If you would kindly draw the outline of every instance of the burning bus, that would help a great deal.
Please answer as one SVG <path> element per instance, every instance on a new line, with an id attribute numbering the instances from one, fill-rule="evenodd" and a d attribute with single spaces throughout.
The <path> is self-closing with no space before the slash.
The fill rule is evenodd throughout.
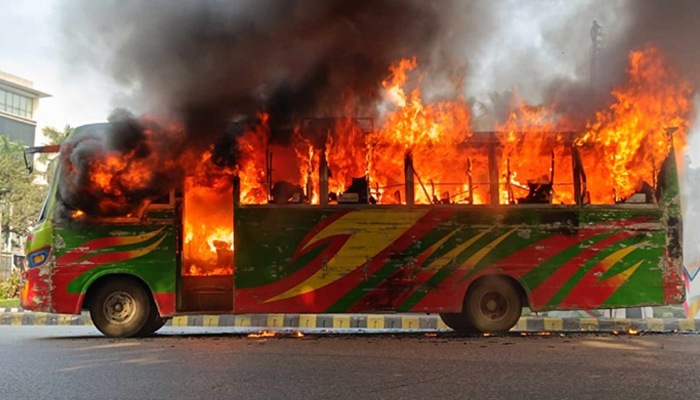
<path id="1" fill-rule="evenodd" d="M 146 122 L 118 122 L 82 127 L 62 147 L 28 148 L 27 154 L 60 150 L 58 171 L 36 227 L 27 241 L 28 270 L 23 274 L 22 304 L 25 309 L 69 313 L 89 310 L 96 327 L 108 337 L 151 335 L 173 316 L 190 314 L 263 313 L 361 313 L 384 312 L 439 313 L 445 324 L 460 332 L 504 332 L 515 326 L 525 305 L 534 311 L 609 308 L 682 303 L 683 296 L 680 195 L 674 143 L 687 127 L 682 109 L 668 118 L 657 118 L 658 106 L 642 107 L 652 113 L 642 118 L 627 106 L 599 113 L 597 122 L 582 132 L 555 130 L 537 110 L 534 126 L 531 108 L 524 108 L 493 132 L 471 132 L 468 107 L 464 101 L 422 105 L 419 92 L 403 92 L 404 73 L 416 64 L 410 60 L 397 65 L 384 88 L 397 108 L 378 126 L 372 118 L 303 118 L 289 127 L 287 144 L 269 141 L 271 134 L 266 113 L 232 130 L 219 142 L 199 152 L 181 151 L 176 159 L 153 149 L 153 143 L 163 139 L 168 145 L 178 127 L 153 128 Z M 622 102 L 642 105 L 669 96 L 635 92 L 641 86 L 634 82 L 615 96 Z M 105 151 L 100 138 L 131 138 L 115 131 L 126 128 L 137 131 L 139 140 L 125 140 Z"/>
<path id="2" fill-rule="evenodd" d="M 568 148 L 569 158 L 558 161 L 572 165 L 572 174 L 557 181 L 555 156 L 543 177 L 529 181 L 523 197 L 502 205 L 497 157 L 500 153 L 494 133 L 484 133 L 471 142 L 472 151 L 486 151 L 486 174 L 497 181 L 483 183 L 465 170 L 466 196 L 434 190 L 440 184 L 423 182 L 410 154 L 404 156 L 404 187 L 390 195 L 392 204 L 363 177 L 353 179 L 342 193 L 329 192 L 329 167 L 320 153 L 318 204 L 313 202 L 310 189 L 274 179 L 273 159 L 268 152 L 267 204 L 242 204 L 240 182 L 234 174 L 217 176 L 231 183 L 211 186 L 211 175 L 203 186 L 196 176 L 186 177 L 184 187 L 148 204 L 139 215 L 93 218 L 73 210 L 69 215 L 59 207 L 61 178 L 54 180 L 39 222 L 28 241 L 29 270 L 25 273 L 21 304 L 27 309 L 72 313 L 88 308 L 98 329 L 110 337 L 149 334 L 162 326 L 166 318 L 189 313 L 439 312 L 447 325 L 459 331 L 499 332 L 508 330 L 517 322 L 523 305 L 536 310 L 598 308 L 682 302 L 679 188 L 673 151 L 660 166 L 653 190 L 639 192 L 614 205 L 590 205 L 585 166 L 575 145 Z M 554 203 L 556 185 L 570 185 L 576 202 L 570 205 Z M 475 197 L 479 184 L 492 193 L 487 204 L 477 204 Z M 418 204 L 416 189 L 430 202 Z M 517 188 L 505 187 L 508 198 Z"/>

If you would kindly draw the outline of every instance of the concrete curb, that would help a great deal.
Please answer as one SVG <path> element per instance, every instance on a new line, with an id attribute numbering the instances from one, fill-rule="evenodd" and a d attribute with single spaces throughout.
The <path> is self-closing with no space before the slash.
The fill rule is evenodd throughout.
<path id="1" fill-rule="evenodd" d="M 245 314 L 241 315 L 193 315 L 173 317 L 165 326 L 184 327 L 242 327 L 265 328 L 318 328 L 337 329 L 358 328 L 370 330 L 380 329 L 427 330 L 450 330 L 440 319 L 438 315 L 414 314 L 394 314 L 390 315 L 374 314 Z M 634 330 L 640 332 L 669 332 L 700 333 L 700 320 L 674 318 L 670 319 L 649 318 L 645 319 L 548 318 L 538 317 L 522 317 L 512 331 L 519 332 L 607 332 Z M 80 315 L 71 315 L 35 312 L 7 311 L 0 309 L 0 325 L 93 325 L 87 312 Z"/>

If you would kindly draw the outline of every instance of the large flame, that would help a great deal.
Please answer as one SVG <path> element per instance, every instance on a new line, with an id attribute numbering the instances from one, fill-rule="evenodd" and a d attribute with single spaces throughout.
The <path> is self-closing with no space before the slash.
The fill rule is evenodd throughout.
<path id="1" fill-rule="evenodd" d="M 234 237 L 233 228 L 233 171 L 227 168 L 217 167 L 211 162 L 211 153 L 207 152 L 203 156 L 195 169 L 197 173 L 185 179 L 183 213 L 183 275 L 229 275 L 233 273 L 233 241 Z"/>
<path id="2" fill-rule="evenodd" d="M 532 185 L 549 182 L 554 177 L 551 204 L 575 204 L 572 156 L 574 146 L 579 150 L 587 176 L 587 189 L 592 203 L 605 204 L 622 201 L 641 189 L 644 182 L 653 187 L 661 164 L 672 147 L 666 128 L 676 127 L 675 148 L 685 147 L 692 90 L 667 63 L 660 51 L 652 46 L 630 53 L 626 83 L 613 90 L 614 103 L 607 109 L 599 111 L 583 132 L 568 132 L 568 116 L 556 114 L 554 105 L 530 106 L 515 94 L 512 110 L 506 122 L 494 127 L 499 146 L 496 153 L 499 176 L 499 203 L 504 204 L 515 203 L 527 196 Z M 418 72 L 416 59 L 402 59 L 390 68 L 390 74 L 383 84 L 386 101 L 381 124 L 363 130 L 354 118 L 340 118 L 327 133 L 325 148 L 315 148 L 298 125 L 295 134 L 295 146 L 301 177 L 298 183 L 305 189 L 310 176 L 312 205 L 318 203 L 318 175 L 320 154 L 324 152 L 331 172 L 329 192 L 340 193 L 347 189 L 353 177 L 368 177 L 371 193 L 381 204 L 405 203 L 404 161 L 407 154 L 413 157 L 416 203 L 466 203 L 470 197 L 468 181 L 471 175 L 473 204 L 489 203 L 489 180 L 488 138 L 474 134 L 470 126 L 470 105 L 462 98 L 445 102 L 425 103 L 419 88 L 422 76 Z M 240 139 L 241 146 L 254 152 L 241 169 L 243 203 L 264 203 L 264 153 L 265 141 L 256 130 Z"/>
<path id="3" fill-rule="evenodd" d="M 667 128 L 678 128 L 673 137 L 673 141 L 679 150 L 686 146 L 686 134 L 689 124 L 688 116 L 691 109 L 692 88 L 667 63 L 661 52 L 655 47 L 648 47 L 640 51 L 632 52 L 629 57 L 630 64 L 625 85 L 615 88 L 612 93 L 616 100 L 609 109 L 598 112 L 595 121 L 588 124 L 585 134 L 576 143 L 582 147 L 581 151 L 589 178 L 594 183 L 589 186 L 592 203 L 611 203 L 617 193 L 618 199 L 629 196 L 645 181 L 651 185 L 661 164 L 672 148 L 672 141 L 667 133 Z"/>
<path id="4" fill-rule="evenodd" d="M 391 75 L 383 84 L 394 107 L 389 113 L 381 129 L 370 135 L 371 158 L 370 181 L 384 187 L 403 192 L 403 175 L 405 154 L 409 153 L 413 158 L 416 186 L 415 190 L 416 202 L 426 204 L 442 199 L 452 202 L 465 192 L 465 185 L 470 155 L 475 158 L 476 154 L 463 146 L 472 135 L 470 128 L 470 108 L 466 101 L 459 99 L 454 101 L 423 104 L 419 87 L 412 90 L 410 96 L 403 90 L 409 80 L 408 73 L 417 68 L 416 59 L 402 60 L 391 68 Z M 393 197 L 381 196 L 379 200 L 383 203 L 395 202 Z M 404 193 L 401 202 L 406 202 Z"/>
<path id="5" fill-rule="evenodd" d="M 121 144 L 126 148 L 115 149 L 106 136 L 88 133 L 71 137 L 63 146 L 61 167 L 63 176 L 62 185 L 69 195 L 61 198 L 69 208 L 80 208 L 79 213 L 75 209 L 69 214 L 78 217 L 85 215 L 91 216 L 128 217 L 139 215 L 154 198 L 162 195 L 163 181 L 176 176 L 181 169 L 179 160 L 168 157 L 168 152 L 156 149 L 177 147 L 183 136 L 182 126 L 177 123 L 161 126 L 148 116 L 140 121 L 139 129 L 142 135 L 137 143 Z"/>
<path id="6" fill-rule="evenodd" d="M 243 135 L 237 138 L 238 148 L 238 158 L 237 160 L 239 168 L 238 174 L 240 178 L 240 198 L 241 204 L 261 204 L 265 203 L 267 199 L 266 184 L 266 162 L 269 132 L 268 121 L 270 115 L 263 113 L 259 115 L 260 123 L 255 125 L 252 129 L 247 130 Z"/>
<path id="7" fill-rule="evenodd" d="M 528 181 L 550 183 L 553 173 L 555 182 L 553 189 L 552 204 L 571 204 L 575 202 L 571 180 L 573 176 L 570 148 L 566 145 L 572 143 L 572 135 L 558 132 L 558 119 L 552 108 L 543 106 L 535 107 L 528 105 L 515 93 L 513 101 L 516 105 L 515 110 L 511 112 L 506 123 L 502 125 L 496 124 L 497 137 L 502 147 L 499 165 L 500 178 L 499 183 L 501 204 L 511 204 L 526 196 L 529 191 Z"/>
<path id="8" fill-rule="evenodd" d="M 233 180 L 239 176 L 241 204 L 265 204 L 268 196 L 268 168 L 274 172 L 273 181 L 284 179 L 302 187 L 311 204 L 319 204 L 319 175 L 321 160 L 326 159 L 330 172 L 329 191 L 338 194 L 348 190 L 353 178 L 367 177 L 371 196 L 380 204 L 406 204 L 404 166 L 408 155 L 413 159 L 415 201 L 420 204 L 463 203 L 485 204 L 490 202 L 489 152 L 498 166 L 498 201 L 502 204 L 516 203 L 528 195 L 533 185 L 553 183 L 552 204 L 574 204 L 572 155 L 579 152 L 587 175 L 587 188 L 592 204 L 607 204 L 625 200 L 644 187 L 653 188 L 662 162 L 673 148 L 682 149 L 686 144 L 692 89 L 667 63 L 660 51 L 653 46 L 630 53 L 626 82 L 612 90 L 613 103 L 606 109 L 599 111 L 582 132 L 565 132 L 567 116 L 555 113 L 555 105 L 530 106 L 516 95 L 508 120 L 493 127 L 496 135 L 473 132 L 470 126 L 470 104 L 459 96 L 450 101 L 426 102 L 419 89 L 422 78 L 415 59 L 404 59 L 391 66 L 389 75 L 383 83 L 384 102 L 378 108 L 381 117 L 365 125 L 348 107 L 347 117 L 332 119 L 333 124 L 325 126 L 320 138 L 308 136 L 303 123 L 295 127 L 291 146 L 271 145 L 268 115 L 264 113 L 237 138 L 236 168 L 216 166 L 212 159 L 213 148 L 203 154 L 186 153 L 180 159 L 160 160 L 157 151 L 144 152 L 137 148 L 125 154 L 105 152 L 90 162 L 89 193 L 103 193 L 98 208 L 106 215 L 113 215 L 133 194 L 145 189 L 154 178 L 154 168 L 183 168 L 186 174 L 183 209 L 184 275 L 217 275 L 233 273 Z M 73 211 L 73 218 L 87 218 L 92 210 Z M 145 147 L 159 136 L 147 130 Z M 76 167 L 67 162 L 66 173 L 76 172 Z M 275 152 L 274 166 L 268 156 Z"/>

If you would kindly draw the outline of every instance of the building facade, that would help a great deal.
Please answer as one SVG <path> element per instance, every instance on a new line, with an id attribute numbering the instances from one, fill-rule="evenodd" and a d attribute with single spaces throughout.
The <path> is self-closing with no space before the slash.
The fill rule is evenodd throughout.
<path id="1" fill-rule="evenodd" d="M 41 98 L 49 97 L 49 95 L 34 89 L 31 81 L 6 73 L 0 71 L 0 135 L 9 137 L 10 140 L 23 143 L 27 146 L 34 146 L 37 122 L 35 117 L 39 104 Z"/>
<path id="2" fill-rule="evenodd" d="M 49 95 L 34 89 L 31 81 L 0 71 L 0 136 L 6 136 L 12 141 L 21 143 L 27 146 L 34 146 L 37 125 L 36 114 L 41 98 L 49 97 Z M 0 225 L 0 280 L 7 278 L 12 271 L 18 267 L 18 263 L 22 256 L 22 244 L 24 239 L 6 231 L 5 233 Z M 0 207 L 8 207 L 5 203 L 0 200 Z"/>

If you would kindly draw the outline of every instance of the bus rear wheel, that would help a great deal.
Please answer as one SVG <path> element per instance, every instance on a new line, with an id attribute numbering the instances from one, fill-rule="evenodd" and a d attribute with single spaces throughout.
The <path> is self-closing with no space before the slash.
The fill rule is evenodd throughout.
<path id="1" fill-rule="evenodd" d="M 105 335 L 109 337 L 129 337 L 136 336 L 148 329 L 147 325 L 152 322 L 152 302 L 149 294 L 142 285 L 132 279 L 117 278 L 106 282 L 98 287 L 89 306 L 90 315 L 96 328 Z"/>
<path id="2" fill-rule="evenodd" d="M 471 323 L 464 313 L 440 313 L 440 317 L 445 324 L 454 331 L 465 334 L 469 334 L 480 333 Z"/>
<path id="3" fill-rule="evenodd" d="M 516 325 L 521 315 L 522 309 L 521 299 L 517 289 L 508 279 L 500 276 L 488 276 L 476 281 L 469 289 L 465 298 L 464 311 L 472 325 L 480 332 L 489 333 L 501 333 L 506 332 Z"/>
<path id="4" fill-rule="evenodd" d="M 501 276 L 486 276 L 474 282 L 468 290 L 464 300 L 463 311 L 458 313 L 439 314 L 446 325 L 458 332 L 467 334 L 480 333 L 500 333 L 507 332 L 518 323 L 522 310 L 522 304 L 519 292 L 511 281 Z"/>

